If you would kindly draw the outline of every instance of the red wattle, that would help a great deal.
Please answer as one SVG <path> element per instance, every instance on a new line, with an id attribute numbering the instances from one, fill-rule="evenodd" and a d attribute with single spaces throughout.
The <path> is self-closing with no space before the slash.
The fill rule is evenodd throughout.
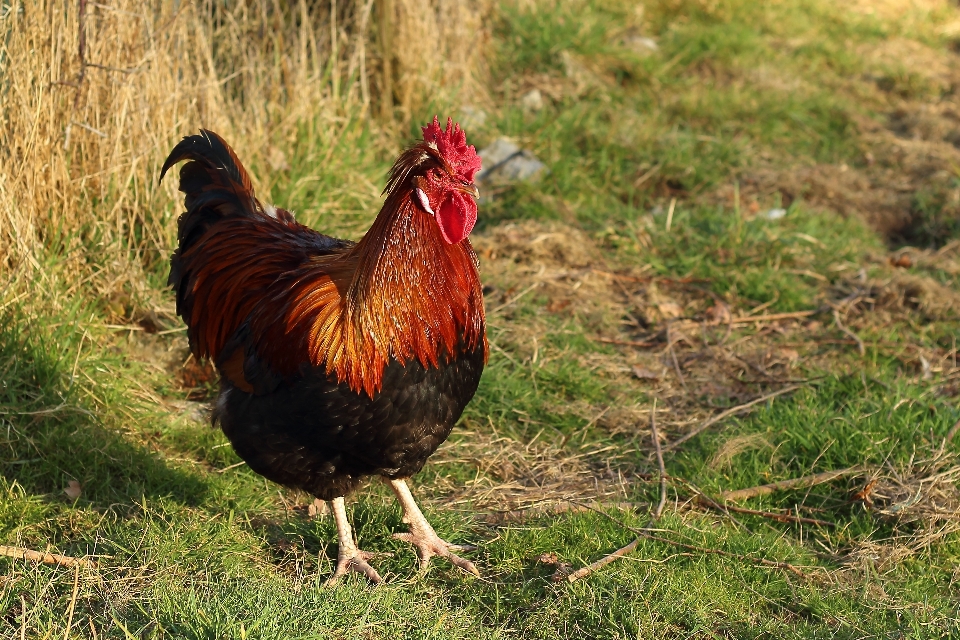
<path id="1" fill-rule="evenodd" d="M 457 193 L 453 193 L 440 204 L 435 218 L 445 241 L 450 244 L 455 244 L 460 242 L 470 234 L 477 220 L 477 207 L 473 199 Z"/>

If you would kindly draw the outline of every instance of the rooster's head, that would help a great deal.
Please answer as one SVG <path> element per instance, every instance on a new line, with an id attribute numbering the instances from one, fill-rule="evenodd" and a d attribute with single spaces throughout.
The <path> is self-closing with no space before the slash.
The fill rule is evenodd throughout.
<path id="1" fill-rule="evenodd" d="M 424 140 L 400 156 L 387 189 L 391 191 L 410 189 L 409 195 L 415 206 L 434 218 L 444 240 L 450 244 L 459 243 L 469 235 L 477 221 L 477 200 L 480 194 L 474 183 L 474 176 L 481 166 L 481 160 L 472 145 L 467 145 L 464 131 L 448 117 L 446 129 L 442 129 L 436 116 L 433 122 L 422 128 Z"/>

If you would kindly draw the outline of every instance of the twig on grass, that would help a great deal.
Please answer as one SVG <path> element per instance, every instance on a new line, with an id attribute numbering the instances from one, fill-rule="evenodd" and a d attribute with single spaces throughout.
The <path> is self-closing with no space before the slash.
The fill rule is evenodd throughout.
<path id="1" fill-rule="evenodd" d="M 747 410 L 758 404 L 801 388 L 803 385 L 797 384 L 777 390 L 748 402 L 724 411 L 706 420 L 703 423 L 675 441 L 663 447 L 663 451 L 668 452 L 674 449 L 688 440 L 699 434 L 714 424 L 728 417 Z"/>
<path id="2" fill-rule="evenodd" d="M 684 390 L 686 390 L 687 386 L 679 365 L 674 348 L 674 341 L 672 337 L 671 327 L 671 323 L 668 322 L 666 327 L 667 349 L 672 360 L 674 370 Z M 658 444 L 658 451 L 659 449 L 659 442 Z"/>
<path id="3" fill-rule="evenodd" d="M 651 529 L 652 520 L 639 530 L 629 526 L 598 509 L 592 509 L 619 525 L 635 533 L 638 537 L 627 545 L 592 564 L 566 576 L 570 583 L 587 576 L 618 558 L 627 555 L 637 547 L 642 539 L 647 539 L 668 544 L 702 554 L 717 555 L 730 558 L 788 571 L 801 578 L 806 580 L 807 576 L 801 569 L 787 562 L 769 560 L 732 552 L 693 545 L 655 535 Z M 559 569 L 553 576 L 554 581 L 562 580 L 564 575 L 563 570 Z"/>
<path id="4" fill-rule="evenodd" d="M 786 570 L 794 574 L 803 579 L 807 579 L 807 575 L 799 568 L 789 563 L 780 561 L 774 561 L 726 551 L 693 545 L 654 535 L 650 533 L 644 532 L 641 536 L 648 539 L 669 544 L 692 551 L 704 554 L 710 554 L 742 560 L 755 563 L 763 566 L 767 566 Z"/>
<path id="5" fill-rule="evenodd" d="M 625 546 L 602 558 L 593 563 L 582 568 L 566 576 L 566 580 L 571 583 L 588 576 L 613 561 L 632 552 L 646 535 L 642 528 L 638 533 L 638 537 Z M 555 581 L 559 581 L 563 579 L 563 573 L 559 570 L 551 577 Z M 650 525 L 648 523 L 644 528 Z"/>
<path id="6" fill-rule="evenodd" d="M 949 430 L 945 436 L 940 446 L 938 455 L 942 455 L 943 452 L 948 444 L 950 444 L 960 428 L 960 420 L 959 418 Z"/>
<path id="7" fill-rule="evenodd" d="M 638 546 L 642 538 L 649 534 L 649 529 L 661 516 L 666 503 L 667 495 L 667 477 L 656 422 L 656 400 L 655 398 L 651 412 L 651 439 L 655 449 L 659 473 L 660 500 L 648 523 L 639 531 L 630 529 L 638 534 L 637 538 L 625 546 L 602 558 L 566 576 L 567 582 L 574 582 L 587 576 L 618 558 L 630 553 Z M 556 581 L 563 579 L 563 573 L 559 571 L 552 577 Z"/>
<path id="8" fill-rule="evenodd" d="M 800 524 L 808 524 L 827 527 L 835 527 L 836 523 L 828 521 L 798 516 L 788 513 L 781 513 L 757 510 L 734 506 L 735 505 L 720 505 L 711 499 L 703 499 L 707 497 L 702 495 L 696 500 L 697 504 L 725 512 L 729 511 L 768 518 L 781 522 Z"/>
<path id="9" fill-rule="evenodd" d="M 488 314 L 492 315 L 510 306 L 515 303 L 528 293 L 537 288 L 540 284 L 539 280 L 526 288 L 518 294 L 517 294 L 507 301 L 489 311 Z"/>
<path id="10" fill-rule="evenodd" d="M 232 464 L 224 468 L 220 469 L 216 469 L 217 473 L 223 474 L 224 473 L 235 468 L 237 468 L 246 464 L 245 460 L 240 462 Z"/>
<path id="11" fill-rule="evenodd" d="M 654 445 L 659 473 L 660 500 L 653 515 L 654 520 L 659 519 L 662 514 L 666 501 L 667 477 L 656 421 L 656 416 L 657 400 L 655 397 L 651 411 L 651 438 Z"/>
<path id="12" fill-rule="evenodd" d="M 832 481 L 838 478 L 862 472 L 860 467 L 850 467 L 845 469 L 830 471 L 748 488 L 738 490 L 721 492 L 720 499 L 727 501 L 740 501 L 759 496 L 772 494 L 777 491 L 810 487 Z"/>
<path id="13" fill-rule="evenodd" d="M 45 564 L 54 564 L 69 567 L 79 566 L 86 567 L 96 567 L 96 563 L 85 558 L 78 558 L 56 554 L 46 553 L 39 552 L 24 548 L 4 545 L 0 545 L 0 556 L 4 556 L 44 563 Z"/>
<path id="14" fill-rule="evenodd" d="M 858 347 L 858 350 L 861 356 L 865 356 L 865 348 L 863 340 L 852 331 L 845 326 L 840 319 L 839 312 L 836 308 L 833 311 L 833 316 L 836 326 L 845 334 L 855 341 Z"/>
<path id="15" fill-rule="evenodd" d="M 654 346 L 658 342 L 654 341 L 627 341 L 603 338 L 596 338 L 597 341 L 601 343 L 619 345 L 643 348 Z"/>
<path id="16" fill-rule="evenodd" d="M 659 171 L 663 165 L 662 161 L 655 165 L 636 180 L 633 185 L 635 189 L 638 188 L 645 182 Z"/>
<path id="17" fill-rule="evenodd" d="M 74 613 L 78 594 L 79 580 L 80 566 L 78 563 L 75 567 L 75 571 L 72 595 L 68 607 L 68 617 L 66 630 L 64 634 L 64 640 L 69 640 L 70 634 L 73 625 Z"/>
<path id="18" fill-rule="evenodd" d="M 763 315 L 751 317 L 740 317 L 731 319 L 731 325 L 740 325 L 789 319 L 798 319 L 812 316 L 820 312 L 818 308 L 817 310 L 811 310 Z"/>

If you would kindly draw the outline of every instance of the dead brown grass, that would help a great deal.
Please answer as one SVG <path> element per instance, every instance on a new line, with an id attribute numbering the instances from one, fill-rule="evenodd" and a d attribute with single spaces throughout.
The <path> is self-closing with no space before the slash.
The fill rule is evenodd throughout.
<path id="1" fill-rule="evenodd" d="M 888 464 L 867 473 L 857 481 L 859 489 L 853 499 L 859 501 L 879 519 L 893 525 L 893 535 L 887 539 L 861 541 L 842 554 L 845 571 L 836 572 L 834 576 L 841 579 L 851 570 L 855 573 L 866 568 L 883 570 L 908 558 L 922 553 L 960 530 L 960 493 L 957 483 L 960 478 L 960 466 L 955 455 L 945 448 L 948 443 L 944 441 L 943 445 L 925 453 L 903 465 Z"/>
<path id="2" fill-rule="evenodd" d="M 507 519 L 548 510 L 563 510 L 569 508 L 571 501 L 585 501 L 626 499 L 628 481 L 619 470 L 615 447 L 589 446 L 576 453 L 554 443 L 539 442 L 535 439 L 524 443 L 509 437 L 498 436 L 492 424 L 477 431 L 464 432 L 462 440 L 442 447 L 430 462 L 435 465 L 454 462 L 465 463 L 476 469 L 476 478 L 463 484 L 443 477 L 435 488 L 446 495 L 442 503 L 449 506 L 463 504 Z"/>
<path id="3" fill-rule="evenodd" d="M 375 104 L 388 99 L 381 90 L 383 65 L 390 65 L 395 80 L 392 102 L 401 125 L 428 104 L 447 104 L 458 91 L 477 93 L 486 36 L 481 21 L 483 6 L 459 0 L 394 3 L 390 25 L 394 49 L 384 57 L 373 21 L 382 19 L 373 0 L 322 3 L 245 0 L 217 3 L 200 0 L 118 0 L 108 3 L 75 0 L 68 3 L 20 1 L 0 10 L 0 271 L 22 281 L 34 281 L 45 251 L 74 261 L 65 271 L 71 283 L 95 281 L 108 295 L 123 290 L 145 295 L 143 268 L 167 257 L 173 243 L 175 208 L 174 180 L 158 187 L 158 167 L 176 139 L 201 127 L 213 128 L 232 141 L 262 191 L 269 176 L 256 174 L 259 167 L 275 173 L 288 165 L 285 151 L 306 126 L 322 147 L 331 148 L 355 118 L 369 118 Z M 396 131 L 404 131 L 390 120 L 375 127 L 380 145 L 389 148 Z M 336 175 L 338 158 L 327 156 L 323 169 Z M 376 190 L 361 194 L 372 209 L 376 206 Z M 94 245 L 98 256 L 79 255 Z"/>
<path id="4" fill-rule="evenodd" d="M 773 445 L 767 439 L 763 434 L 753 433 L 733 437 L 726 440 L 715 453 L 708 463 L 708 466 L 713 469 L 729 467 L 736 456 L 747 451 L 759 449 L 773 449 Z"/>

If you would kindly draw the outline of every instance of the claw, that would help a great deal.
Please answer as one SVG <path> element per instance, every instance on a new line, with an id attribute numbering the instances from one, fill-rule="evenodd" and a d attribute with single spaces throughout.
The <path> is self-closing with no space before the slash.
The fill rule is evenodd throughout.
<path id="1" fill-rule="evenodd" d="M 341 577 L 351 572 L 360 573 L 364 575 L 372 582 L 376 584 L 382 583 L 382 578 L 376 570 L 367 561 L 376 557 L 376 554 L 359 550 L 355 546 L 351 549 L 345 549 L 341 548 L 338 554 L 338 558 L 337 567 L 334 573 L 325 583 L 328 586 L 332 586 L 338 583 Z"/>
<path id="2" fill-rule="evenodd" d="M 472 562 L 452 553 L 452 550 L 463 551 L 469 551 L 476 550 L 476 546 L 451 544 L 440 538 L 421 512 L 416 504 L 408 487 L 403 479 L 387 480 L 401 503 L 404 512 L 403 521 L 410 526 L 410 532 L 393 534 L 394 538 L 410 543 L 417 548 L 420 561 L 420 574 L 425 573 L 428 568 L 430 560 L 436 555 L 447 559 L 460 568 L 476 576 L 481 576 L 478 570 Z"/>
<path id="3" fill-rule="evenodd" d="M 439 537 L 431 527 L 426 531 L 418 527 L 410 527 L 414 530 L 409 533 L 395 533 L 393 537 L 411 544 L 417 548 L 420 561 L 420 573 L 426 573 L 430 560 L 435 556 L 444 557 L 460 568 L 478 577 L 480 573 L 472 562 L 455 554 L 451 550 L 465 551 L 475 549 L 475 547 L 458 545 L 448 543 Z"/>

